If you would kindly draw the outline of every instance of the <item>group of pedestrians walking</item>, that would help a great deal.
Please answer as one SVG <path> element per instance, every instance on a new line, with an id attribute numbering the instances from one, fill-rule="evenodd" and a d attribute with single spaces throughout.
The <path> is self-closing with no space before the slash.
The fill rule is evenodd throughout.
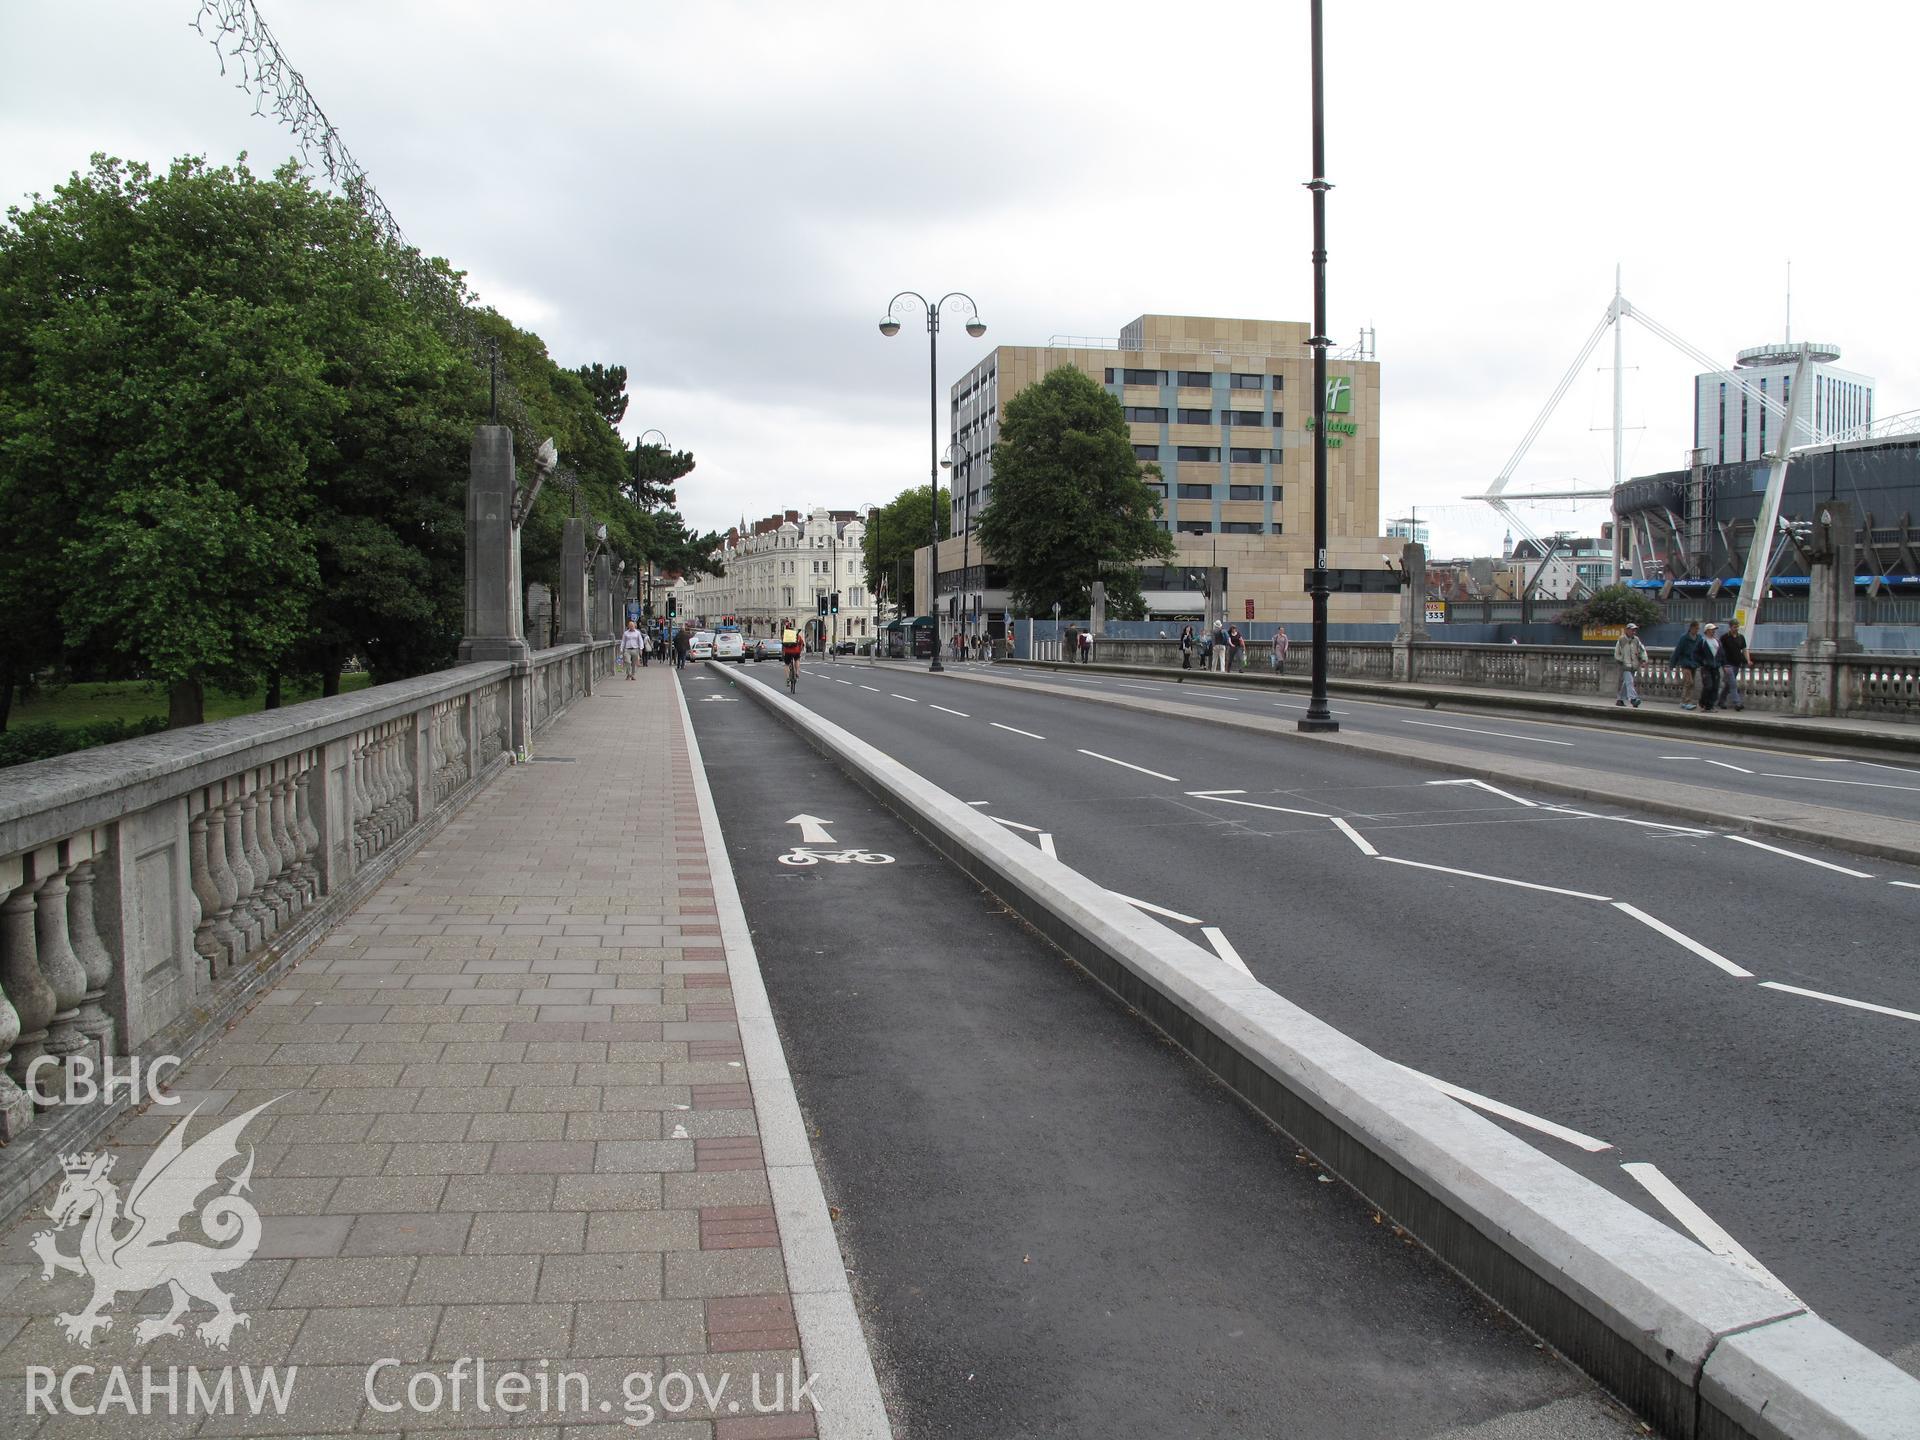
<path id="1" fill-rule="evenodd" d="M 1670 663 L 1680 671 L 1683 683 L 1682 710 L 1705 712 L 1722 709 L 1744 710 L 1744 697 L 1740 685 L 1741 676 L 1749 661 L 1748 643 L 1737 621 L 1729 621 L 1724 636 L 1714 622 L 1691 622 L 1672 652 Z M 1635 624 L 1628 624 L 1614 648 L 1614 658 L 1622 667 L 1615 705 L 1638 708 L 1642 702 L 1636 687 L 1636 673 L 1649 663 L 1649 654 Z"/>
<path id="2" fill-rule="evenodd" d="M 637 668 L 644 668 L 656 659 L 664 664 L 670 655 L 677 668 L 684 668 L 691 642 L 691 631 L 685 624 L 670 634 L 665 626 L 644 631 L 636 621 L 629 619 L 620 638 L 620 655 L 629 681 L 635 678 Z"/>
<path id="3" fill-rule="evenodd" d="M 1178 641 L 1182 670 L 1193 670 L 1196 651 L 1202 670 L 1214 668 L 1214 656 L 1221 656 L 1221 668 L 1236 673 L 1245 673 L 1250 645 L 1236 626 L 1218 622 L 1211 632 L 1197 636 L 1193 624 L 1184 625 Z M 1278 626 L 1270 642 L 1270 666 L 1274 673 L 1284 673 L 1291 643 L 1284 626 Z"/>

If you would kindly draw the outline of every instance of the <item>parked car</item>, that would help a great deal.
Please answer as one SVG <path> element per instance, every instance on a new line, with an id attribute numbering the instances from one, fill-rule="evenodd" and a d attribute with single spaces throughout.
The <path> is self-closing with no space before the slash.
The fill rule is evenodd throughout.
<path id="1" fill-rule="evenodd" d="M 856 653 L 855 641 L 847 640 L 839 642 L 832 647 L 834 653 L 839 654 L 851 655 Z"/>
<path id="2" fill-rule="evenodd" d="M 752 658 L 757 662 L 765 660 L 777 661 L 781 659 L 781 643 L 778 635 L 768 637 L 756 637 L 751 644 Z"/>
<path id="3" fill-rule="evenodd" d="M 716 633 L 712 652 L 715 659 L 740 662 L 745 660 L 745 651 L 742 636 L 737 630 L 723 630 Z"/>
<path id="4" fill-rule="evenodd" d="M 712 658 L 716 636 L 710 631 L 696 631 L 690 639 L 689 658 L 693 660 L 703 660 Z"/>

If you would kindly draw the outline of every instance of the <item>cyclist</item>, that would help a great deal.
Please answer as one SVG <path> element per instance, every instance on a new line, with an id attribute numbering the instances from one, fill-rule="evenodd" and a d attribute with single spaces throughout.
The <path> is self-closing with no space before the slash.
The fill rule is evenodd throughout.
<path id="1" fill-rule="evenodd" d="M 783 622 L 781 634 L 781 650 L 789 691 L 797 690 L 798 667 L 803 648 L 803 641 L 791 621 Z"/>

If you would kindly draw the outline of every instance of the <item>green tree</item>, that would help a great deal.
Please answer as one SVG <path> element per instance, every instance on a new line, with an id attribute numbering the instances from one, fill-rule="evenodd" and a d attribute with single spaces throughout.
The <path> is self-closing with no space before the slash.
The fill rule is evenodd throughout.
<path id="1" fill-rule="evenodd" d="M 626 366 L 604 366 L 597 361 L 577 368 L 575 372 L 587 387 L 597 411 L 610 427 L 618 427 L 626 412 L 629 398 L 625 393 L 628 374 Z"/>
<path id="2" fill-rule="evenodd" d="M 884 596 L 906 614 L 924 613 L 915 592 L 914 553 L 929 543 L 930 507 L 937 521 L 939 538 L 946 539 L 950 532 L 950 494 L 943 488 L 932 501 L 928 485 L 903 490 L 889 503 L 877 509 L 869 516 L 863 541 L 863 555 L 867 587 L 875 596 Z"/>
<path id="3" fill-rule="evenodd" d="M 1660 623 L 1664 615 L 1659 604 L 1648 596 L 1624 584 L 1615 584 L 1595 591 L 1587 600 L 1564 611 L 1557 618 L 1557 624 L 1581 628 L 1588 625 L 1621 625 L 1632 623 L 1644 628 Z"/>
<path id="4" fill-rule="evenodd" d="M 1143 613 L 1138 564 L 1151 559 L 1169 560 L 1176 554 L 1172 536 L 1161 524 L 1163 506 L 1142 475 L 1159 476 L 1158 466 L 1137 461 L 1121 403 L 1078 369 L 1065 365 L 1013 397 L 1005 407 L 994 460 L 991 496 L 976 525 L 983 546 L 1005 573 L 1015 606 L 1037 614 L 1060 602 L 1067 614 L 1086 613 L 1094 580 L 1105 582 L 1110 613 L 1122 617 Z"/>

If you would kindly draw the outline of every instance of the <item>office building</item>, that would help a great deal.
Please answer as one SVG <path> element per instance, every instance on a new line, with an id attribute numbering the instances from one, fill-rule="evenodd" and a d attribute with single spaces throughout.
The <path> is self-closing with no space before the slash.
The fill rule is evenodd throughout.
<path id="1" fill-rule="evenodd" d="M 1785 406 L 1791 402 L 1792 386 L 1802 347 L 1799 343 L 1783 342 L 1740 351 L 1733 370 L 1696 375 L 1694 405 L 1694 449 L 1708 452 L 1704 463 L 1718 465 L 1762 459 L 1778 442 L 1782 417 L 1740 388 L 1740 381 Z M 1874 417 L 1875 379 L 1834 366 L 1841 352 L 1834 345 L 1811 346 L 1809 382 L 1813 387 L 1803 415 L 1805 427 L 1795 438 L 1794 445 L 1828 443 L 1870 425 Z"/>

